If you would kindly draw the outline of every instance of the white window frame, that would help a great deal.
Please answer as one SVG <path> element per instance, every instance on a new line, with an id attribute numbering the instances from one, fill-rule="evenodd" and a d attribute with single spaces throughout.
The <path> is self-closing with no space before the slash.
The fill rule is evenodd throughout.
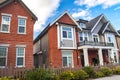
<path id="1" fill-rule="evenodd" d="M 6 61 L 5 66 L 0 66 L 0 68 L 5 68 L 7 66 L 7 62 L 8 50 L 8 46 L 10 46 L 5 44 L 5 47 L 4 44 L 0 44 L 0 48 L 6 48 L 6 55 L 5 59 L 6 57 Z M 0 58 L 3 58 L 4 56 L 0 56 Z"/>
<path id="2" fill-rule="evenodd" d="M 94 39 L 93 35 L 97 35 L 98 43 L 99 41 L 99 35 L 95 33 L 92 33 L 92 39 L 94 42 Z"/>
<path id="3" fill-rule="evenodd" d="M 107 43 L 114 43 L 114 40 L 112 38 L 114 38 L 114 35 L 110 33 L 107 33 Z M 111 42 L 109 42 L 108 37 L 110 37 L 111 38 Z"/>
<path id="4" fill-rule="evenodd" d="M 1 24 L 1 28 L 0 32 L 5 33 L 10 33 L 10 29 L 11 17 L 12 15 L 11 14 L 1 13 L 2 17 Z M 10 18 L 8 19 L 10 19 L 8 24 L 5 25 L 8 25 L 8 31 L 2 31 L 3 26 L 2 28 L 3 20 L 3 16 L 6 16 Z"/>
<path id="5" fill-rule="evenodd" d="M 61 35 L 62 33 L 61 37 L 62 39 L 67 40 L 73 40 L 73 28 L 66 25 L 62 25 L 61 28 Z M 67 33 L 67 38 L 64 38 L 63 35 L 63 31 L 66 31 L 62 29 L 64 28 L 70 28 L 71 30 L 71 32 L 72 36 L 71 34 L 72 38 L 68 38 L 68 30 Z"/>
<path id="6" fill-rule="evenodd" d="M 25 49 L 26 45 L 16 45 L 16 67 L 25 67 Z M 19 56 L 17 55 L 18 53 L 18 48 L 24 48 L 24 51 L 23 56 Z M 23 59 L 23 65 L 17 65 L 17 58 L 19 58 L 22 57 Z"/>
<path id="7" fill-rule="evenodd" d="M 81 42 L 85 41 L 85 33 L 87 33 L 87 41 L 89 41 L 88 32 L 79 32 L 79 41 Z M 83 41 L 80 40 L 80 36 L 81 38 L 80 33 L 82 33 L 82 35 Z"/>
<path id="8" fill-rule="evenodd" d="M 63 68 L 67 68 L 70 67 L 68 63 L 69 63 L 68 60 L 70 56 L 72 59 L 72 67 L 71 65 L 72 69 L 74 67 L 73 54 L 74 53 L 70 53 L 67 55 L 63 55 L 66 53 L 62 53 L 62 66 Z M 67 66 L 63 66 L 63 57 L 67 57 Z"/>
<path id="9" fill-rule="evenodd" d="M 27 17 L 23 16 L 18 16 L 18 34 L 26 34 L 26 27 Z M 23 26 L 24 25 L 19 25 L 19 19 L 25 19 L 25 25 Z M 24 33 L 19 32 L 19 27 L 21 26 L 25 28 L 25 29 Z"/>

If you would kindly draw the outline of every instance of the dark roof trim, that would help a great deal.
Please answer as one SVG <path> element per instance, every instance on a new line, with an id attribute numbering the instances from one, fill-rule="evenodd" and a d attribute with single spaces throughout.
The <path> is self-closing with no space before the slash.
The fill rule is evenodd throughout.
<path id="1" fill-rule="evenodd" d="M 7 0 L 5 1 L 4 2 L 0 4 L 0 8 L 1 8 L 15 1 L 20 3 L 29 13 L 36 22 L 37 18 L 31 10 L 24 4 L 22 0 Z"/>
<path id="2" fill-rule="evenodd" d="M 37 36 L 37 39 L 36 37 L 33 43 L 35 44 L 43 35 L 44 37 L 44 33 L 45 35 L 46 33 L 49 29 L 50 28 L 50 24 L 48 24 L 46 28 Z"/>

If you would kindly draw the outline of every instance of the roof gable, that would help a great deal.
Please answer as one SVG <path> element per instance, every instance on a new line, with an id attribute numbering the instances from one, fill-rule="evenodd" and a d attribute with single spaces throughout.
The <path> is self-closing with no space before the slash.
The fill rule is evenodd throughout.
<path id="1" fill-rule="evenodd" d="M 31 15 L 34 20 L 37 20 L 37 18 L 31 10 L 24 4 L 22 0 L 6 0 L 1 3 L 0 4 L 0 8 L 2 8 L 7 5 L 13 2 L 17 2 L 21 4 L 20 5 L 24 6 L 22 7 L 25 8 L 27 12 Z"/>
<path id="2" fill-rule="evenodd" d="M 50 26 L 56 23 L 57 22 L 68 24 L 72 25 L 76 25 L 78 28 L 82 30 L 82 29 L 79 25 L 70 14 L 66 11 L 56 19 L 50 24 Z"/>

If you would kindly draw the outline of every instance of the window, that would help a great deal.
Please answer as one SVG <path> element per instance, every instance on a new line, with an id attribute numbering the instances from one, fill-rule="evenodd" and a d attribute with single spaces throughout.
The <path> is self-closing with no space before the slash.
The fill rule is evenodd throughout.
<path id="1" fill-rule="evenodd" d="M 84 41 L 88 41 L 88 32 L 81 32 L 79 33 L 80 41 L 80 42 Z"/>
<path id="2" fill-rule="evenodd" d="M 27 33 L 26 32 L 26 19 L 24 18 L 19 18 L 18 21 L 18 33 L 23 34 Z"/>
<path id="3" fill-rule="evenodd" d="M 6 61 L 7 55 L 7 47 L 0 47 L 0 67 L 5 67 L 6 65 L 6 63 L 7 59 Z"/>
<path id="4" fill-rule="evenodd" d="M 62 27 L 62 37 L 68 39 L 72 39 L 72 28 L 68 27 Z"/>
<path id="5" fill-rule="evenodd" d="M 98 34 L 93 34 L 93 41 L 97 43 L 99 42 Z"/>
<path id="6" fill-rule="evenodd" d="M 107 42 L 109 43 L 113 43 L 114 41 L 114 36 L 111 34 L 107 34 Z"/>
<path id="7" fill-rule="evenodd" d="M 10 31 L 10 18 L 11 20 L 10 16 L 6 15 L 3 15 L 2 18 L 1 31 L 2 32 L 4 32 L 9 33 Z"/>
<path id="8" fill-rule="evenodd" d="M 70 51 L 63 51 L 62 58 L 63 67 L 73 67 L 73 65 L 72 52 Z"/>
<path id="9" fill-rule="evenodd" d="M 114 59 L 115 63 L 117 63 L 117 59 L 116 52 L 114 52 Z"/>
<path id="10" fill-rule="evenodd" d="M 84 23 L 80 23 L 80 27 L 85 28 L 86 28 L 85 24 Z"/>
<path id="11" fill-rule="evenodd" d="M 16 61 L 16 66 L 19 67 L 23 67 L 24 65 L 24 61 L 25 49 L 24 47 L 17 47 L 16 56 L 17 60 Z"/>

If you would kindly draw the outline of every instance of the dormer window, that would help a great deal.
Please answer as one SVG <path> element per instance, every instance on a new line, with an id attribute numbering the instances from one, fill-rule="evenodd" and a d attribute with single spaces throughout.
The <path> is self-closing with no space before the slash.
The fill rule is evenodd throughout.
<path id="1" fill-rule="evenodd" d="M 86 28 L 86 25 L 84 23 L 80 23 L 80 27 L 85 28 Z"/>

